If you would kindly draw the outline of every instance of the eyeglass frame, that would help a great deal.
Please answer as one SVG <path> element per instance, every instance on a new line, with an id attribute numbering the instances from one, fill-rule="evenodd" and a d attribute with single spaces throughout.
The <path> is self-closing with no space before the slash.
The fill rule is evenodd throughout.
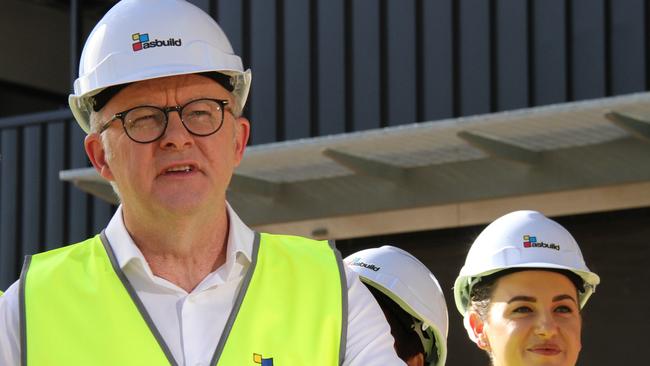
<path id="1" fill-rule="evenodd" d="M 179 117 L 184 128 L 191 134 L 195 136 L 204 137 L 209 136 L 218 132 L 222 128 L 225 117 L 225 111 L 229 101 L 224 99 L 208 98 L 200 98 L 196 99 L 193 99 L 182 105 L 171 106 L 167 107 L 162 107 L 150 105 L 140 105 L 114 114 L 111 118 L 104 122 L 98 132 L 100 134 L 107 130 L 115 120 L 120 120 L 125 133 L 133 142 L 144 144 L 155 142 L 164 136 L 169 123 L 169 112 L 176 111 L 179 115 Z M 130 136 L 125 125 L 125 118 L 128 113 L 136 109 L 144 107 L 153 108 L 162 112 L 165 117 L 164 125 L 160 134 L 156 138 L 146 141 L 139 141 Z M 221 120 L 218 127 L 212 132 L 205 134 L 198 134 L 190 130 L 185 123 L 182 116 L 183 109 L 190 104 L 202 100 L 207 100 L 215 102 L 221 107 Z"/>

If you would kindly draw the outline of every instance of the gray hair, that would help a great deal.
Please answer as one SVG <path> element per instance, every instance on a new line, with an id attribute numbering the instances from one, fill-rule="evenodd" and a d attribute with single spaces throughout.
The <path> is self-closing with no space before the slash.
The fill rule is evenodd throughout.
<path id="1" fill-rule="evenodd" d="M 113 158 L 113 152 L 107 134 L 103 134 L 98 137 L 100 137 L 100 141 L 105 152 L 105 158 L 106 162 L 110 163 Z M 90 113 L 90 133 L 98 133 L 99 127 L 99 120 L 98 120 L 100 113 L 94 111 Z M 110 184 L 119 201 L 121 201 L 121 196 L 117 184 L 113 181 L 109 181 Z"/>

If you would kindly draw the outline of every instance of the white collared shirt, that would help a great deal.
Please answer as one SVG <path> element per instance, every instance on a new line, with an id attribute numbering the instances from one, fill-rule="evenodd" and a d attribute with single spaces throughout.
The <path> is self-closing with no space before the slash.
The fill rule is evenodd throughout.
<path id="1" fill-rule="evenodd" d="M 232 208 L 228 205 L 229 231 L 225 263 L 209 275 L 190 293 L 170 282 L 153 274 L 145 258 L 128 233 L 123 222 L 120 206 L 106 228 L 105 232 L 120 267 L 130 282 L 178 364 L 182 366 L 208 366 L 235 301 L 239 287 L 251 261 L 254 232 L 244 224 Z M 348 326 L 344 366 L 405 365 L 395 353 L 389 326 L 380 308 L 368 290 L 360 281 L 356 273 L 345 267 L 348 290 Z M 20 365 L 19 300 L 17 280 L 0 299 L 0 365 Z"/>

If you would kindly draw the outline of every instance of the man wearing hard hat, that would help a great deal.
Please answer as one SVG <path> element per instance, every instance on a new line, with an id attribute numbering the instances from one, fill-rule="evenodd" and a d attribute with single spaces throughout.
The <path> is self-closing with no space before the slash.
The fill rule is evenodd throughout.
<path id="1" fill-rule="evenodd" d="M 226 202 L 226 190 L 233 172 L 242 159 L 249 134 L 249 122 L 241 116 L 252 80 L 250 70 L 245 71 L 222 30 L 207 14 L 182 0 L 124 0 L 111 9 L 92 31 L 82 52 L 79 75 L 69 100 L 75 118 L 87 134 L 85 146 L 88 157 L 99 174 L 112 183 L 122 202 L 107 227 L 98 235 L 83 242 L 26 258 L 20 280 L 10 287 L 0 302 L 0 365 L 139 365 L 403 365 L 393 350 L 389 327 L 375 300 L 353 272 L 346 270 L 337 251 L 328 243 L 297 237 L 256 233 L 249 229 Z"/>

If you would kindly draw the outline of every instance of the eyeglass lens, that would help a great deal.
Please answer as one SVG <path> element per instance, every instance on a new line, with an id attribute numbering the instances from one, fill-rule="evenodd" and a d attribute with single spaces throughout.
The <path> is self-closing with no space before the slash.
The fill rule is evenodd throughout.
<path id="1" fill-rule="evenodd" d="M 161 137 L 164 133 L 167 126 L 168 114 L 178 109 L 174 108 L 162 109 L 156 107 L 148 106 L 142 106 L 130 110 L 124 117 L 124 128 L 129 137 L 138 142 L 151 142 Z M 182 107 L 180 111 L 181 120 L 186 129 L 192 134 L 200 136 L 206 136 L 214 133 L 219 130 L 223 122 L 223 109 L 221 105 L 217 100 L 204 99 L 200 99 L 191 102 Z"/>

